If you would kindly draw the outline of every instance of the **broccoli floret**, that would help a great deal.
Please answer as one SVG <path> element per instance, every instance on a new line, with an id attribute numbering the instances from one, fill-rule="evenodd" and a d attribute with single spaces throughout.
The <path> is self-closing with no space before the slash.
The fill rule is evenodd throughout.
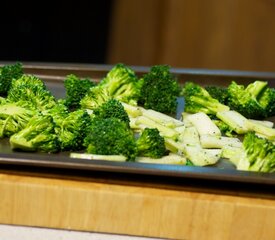
<path id="1" fill-rule="evenodd" d="M 65 79 L 64 82 L 64 86 L 66 91 L 65 104 L 69 109 L 76 109 L 80 107 L 80 100 L 84 97 L 91 87 L 94 87 L 96 84 L 94 82 L 87 78 L 86 79 L 82 79 L 73 74 L 69 74 Z"/>
<path id="2" fill-rule="evenodd" d="M 50 91 L 47 90 L 45 85 L 44 82 L 40 79 L 34 76 L 30 75 L 24 75 L 17 80 L 13 80 L 9 91 L 7 97 L 8 101 L 13 102 L 24 101 L 34 108 L 38 109 L 39 110 L 43 110 L 51 108 L 56 104 L 56 102 L 55 98 Z"/>
<path id="3" fill-rule="evenodd" d="M 262 172 L 274 172 L 275 170 L 275 144 L 270 141 L 266 139 L 256 136 L 254 132 L 250 132 L 245 135 L 245 136 L 243 140 L 244 152 L 245 152 L 238 163 L 237 168 L 240 170 L 244 170 Z"/>
<path id="4" fill-rule="evenodd" d="M 221 103 L 227 105 L 228 97 L 228 92 L 226 87 L 214 86 L 206 86 L 205 89 L 210 95 L 212 98 L 216 99 Z"/>
<path id="5" fill-rule="evenodd" d="M 51 116 L 46 116 L 39 114 L 31 118 L 27 125 L 22 130 L 15 134 L 11 136 L 10 140 L 10 144 L 12 149 L 17 150 L 32 152 L 38 151 L 50 153 L 59 151 L 59 144 L 58 137 L 55 132 L 55 125 Z"/>
<path id="6" fill-rule="evenodd" d="M 37 111 L 26 108 L 19 102 L 15 103 L 5 103 L 1 105 L 0 106 L 0 138 L 7 137 L 9 137 L 14 134 L 18 132 L 26 126 L 28 122 L 37 112 Z"/>
<path id="7" fill-rule="evenodd" d="M 260 94 L 266 87 L 268 82 L 256 81 L 250 84 L 245 88 L 245 86 L 244 85 L 240 85 L 233 81 L 232 81 L 230 85 L 228 87 L 228 104 L 231 109 L 236 111 L 240 113 L 247 118 L 257 119 L 261 119 L 265 117 L 265 108 L 258 102 L 257 98 Z"/>
<path id="8" fill-rule="evenodd" d="M 100 106 L 104 103 L 112 98 L 109 93 L 107 89 L 101 86 L 97 86 L 95 87 L 89 89 L 89 90 L 83 98 L 81 99 L 80 104 L 82 109 L 88 109 L 93 110 Z"/>
<path id="9" fill-rule="evenodd" d="M 15 88 L 13 89 L 20 88 L 24 88 L 32 86 L 35 86 L 46 90 L 46 86 L 44 82 L 39 78 L 33 75 L 29 75 L 25 74 L 20 77 L 21 78 L 15 79 L 13 79 L 11 83 L 11 88 Z"/>
<path id="10" fill-rule="evenodd" d="M 121 102 L 115 99 L 111 99 L 104 103 L 93 111 L 93 114 L 95 117 L 105 119 L 103 118 L 108 118 L 112 117 L 117 118 L 124 122 L 129 126 L 130 121 L 127 113 L 124 108 L 124 107 Z"/>
<path id="11" fill-rule="evenodd" d="M 261 106 L 265 109 L 265 116 L 263 117 L 270 117 L 275 116 L 275 88 L 270 88 L 268 86 L 258 98 L 258 101 Z"/>
<path id="12" fill-rule="evenodd" d="M 180 90 L 179 84 L 177 80 L 170 71 L 170 66 L 164 65 L 156 65 L 151 68 L 149 73 L 145 74 L 142 79 L 143 83 L 141 90 L 141 95 L 139 101 L 139 103 L 147 109 L 152 109 L 163 113 L 167 113 L 167 114 L 176 112 L 177 104 L 177 97 L 179 96 Z"/>
<path id="13" fill-rule="evenodd" d="M 70 112 L 68 115 L 57 128 L 57 132 L 58 136 L 60 142 L 61 150 L 80 150 L 84 148 L 83 145 L 83 141 L 86 136 L 88 131 L 88 127 L 91 123 L 91 119 L 87 112 L 84 110 L 75 110 L 77 111 Z"/>
<path id="14" fill-rule="evenodd" d="M 138 156 L 142 156 L 154 158 L 160 158 L 166 154 L 166 150 L 164 138 L 160 135 L 158 129 L 154 128 L 145 128 L 142 132 L 139 138 L 137 139 L 136 144 L 137 144 Z"/>
<path id="15" fill-rule="evenodd" d="M 140 79 L 139 81 L 133 70 L 121 63 L 116 65 L 108 72 L 106 78 L 102 79 L 99 85 L 107 89 L 111 97 L 126 103 L 128 103 L 132 105 L 137 105 L 137 102 L 140 97 L 140 93 L 143 82 Z"/>
<path id="16" fill-rule="evenodd" d="M 133 132 L 129 128 L 126 123 L 116 118 L 111 118 L 101 119 L 93 118 L 87 136 L 84 140 L 84 145 L 86 148 L 86 152 L 89 153 L 103 155 L 122 155 L 126 157 L 128 161 L 134 161 L 137 154 L 137 150 L 134 136 Z"/>
<path id="17" fill-rule="evenodd" d="M 184 98 L 185 102 L 184 110 L 185 112 L 194 113 L 202 112 L 207 114 L 210 115 L 216 115 L 217 112 L 230 110 L 229 109 L 229 107 L 221 103 L 216 99 L 212 97 L 211 96 L 206 90 L 205 88 L 195 83 L 191 82 L 186 82 L 183 87 L 181 93 L 181 94 Z"/>
<path id="18" fill-rule="evenodd" d="M 20 63 L 15 63 L 17 64 L 10 65 L 6 65 L 0 68 L 0 95 L 5 97 L 11 85 L 12 80 L 20 78 L 23 74 L 22 64 Z"/>
<path id="19" fill-rule="evenodd" d="M 52 117 L 54 122 L 55 122 L 57 128 L 61 125 L 64 119 L 69 115 L 69 111 L 66 105 L 62 102 L 58 101 L 52 108 L 42 111 L 43 115 L 48 115 Z"/>

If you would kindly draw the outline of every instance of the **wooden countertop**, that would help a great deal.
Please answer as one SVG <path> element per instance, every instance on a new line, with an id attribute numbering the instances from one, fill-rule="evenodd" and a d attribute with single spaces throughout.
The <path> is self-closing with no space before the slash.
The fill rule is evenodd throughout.
<path id="1" fill-rule="evenodd" d="M 51 170 L 33 171 L 33 169 L 24 168 L 19 171 L 16 167 L 4 166 L 0 172 L 0 223 L 33 226 L 90 231 L 153 237 L 180 239 L 235 239 L 275 239 L 275 197 L 273 187 L 263 186 L 233 186 L 225 182 L 217 185 L 206 183 L 201 180 L 196 182 L 186 179 L 181 180 L 146 176 L 133 176 L 125 174 L 119 174 L 114 176 L 110 173 L 84 172 L 62 172 L 62 170 Z"/>

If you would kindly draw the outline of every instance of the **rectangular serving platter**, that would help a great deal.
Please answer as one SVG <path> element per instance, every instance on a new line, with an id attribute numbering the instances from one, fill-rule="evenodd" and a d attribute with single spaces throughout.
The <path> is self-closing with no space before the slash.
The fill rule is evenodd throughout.
<path id="1" fill-rule="evenodd" d="M 7 138 L 0 141 L 0 164 L 16 166 L 20 169 L 20 166 L 30 166 L 38 168 L 63 169 L 93 171 L 137 175 L 143 175 L 195 179 L 204 179 L 217 181 L 238 182 L 249 184 L 258 184 L 275 185 L 275 173 L 262 173 L 239 171 L 234 168 L 235 167 L 224 159 L 214 166 L 200 167 L 177 165 L 141 163 L 133 162 L 117 162 L 97 160 L 73 159 L 69 157 L 70 152 L 63 152 L 55 154 L 15 152 L 11 150 Z M 48 63 L 35 63 L 27 62 L 23 64 L 25 74 L 33 74 L 44 80 L 49 90 L 58 98 L 65 97 L 65 90 L 62 82 L 67 74 L 75 74 L 80 77 L 88 77 L 96 81 L 98 81 L 105 76 L 108 71 L 112 68 L 112 65 L 76 64 Z M 271 72 L 253 72 L 222 70 L 188 69 L 172 68 L 171 70 L 182 85 L 185 81 L 193 81 L 203 85 L 217 85 L 226 86 L 230 81 L 234 80 L 241 84 L 247 84 L 252 81 L 257 80 L 264 80 L 268 81 L 270 86 L 275 87 L 275 73 Z M 139 76 L 149 71 L 149 67 L 130 66 Z M 6 61 L 0 64 L 1 65 L 9 64 Z M 274 117 L 269 120 L 274 121 Z"/>

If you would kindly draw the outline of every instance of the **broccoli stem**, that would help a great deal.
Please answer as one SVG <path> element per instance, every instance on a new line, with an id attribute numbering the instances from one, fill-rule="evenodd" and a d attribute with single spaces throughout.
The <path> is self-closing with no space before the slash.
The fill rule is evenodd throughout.
<path id="1" fill-rule="evenodd" d="M 194 165 L 199 166 L 213 165 L 213 164 L 217 163 L 220 158 L 221 154 L 221 149 L 204 149 L 200 147 L 202 146 L 186 146 L 185 151 L 186 152 L 184 152 L 186 156 Z"/>
<path id="2" fill-rule="evenodd" d="M 247 122 L 247 118 L 244 117 L 244 116 L 237 112 L 232 110 L 228 111 L 218 112 L 216 116 L 221 120 L 232 128 L 235 132 L 239 134 L 243 134 L 247 132 L 249 130 L 245 123 Z"/>
<path id="3" fill-rule="evenodd" d="M 206 99 L 196 96 L 192 96 L 191 95 L 190 100 L 195 102 L 200 105 L 210 110 L 209 114 L 216 114 L 217 112 L 224 111 L 228 111 L 229 109 L 229 107 L 220 103 L 215 99 Z"/>
<path id="4" fill-rule="evenodd" d="M 183 156 L 176 154 L 170 153 L 170 154 L 157 159 L 148 157 L 138 157 L 136 158 L 136 162 L 145 163 L 165 164 L 173 164 L 186 165 L 186 158 Z"/>
<path id="5" fill-rule="evenodd" d="M 121 155 L 102 155 L 96 154 L 78 153 L 70 153 L 70 157 L 73 158 L 83 159 L 94 160 L 105 160 L 110 161 L 125 162 L 127 158 L 125 156 Z"/>
<path id="6" fill-rule="evenodd" d="M 261 92 L 265 89 L 268 83 L 263 81 L 254 81 L 254 82 L 248 85 L 245 90 L 249 92 L 250 94 L 256 98 L 258 97 Z"/>
<path id="7" fill-rule="evenodd" d="M 269 140 L 275 140 L 275 129 L 273 128 L 267 127 L 263 125 L 253 121 L 248 120 L 245 122 L 245 126 L 250 130 L 260 134 L 264 136 Z"/>
<path id="8" fill-rule="evenodd" d="M 178 135 L 179 135 L 177 131 L 173 129 L 160 124 L 144 116 L 139 116 L 141 117 L 137 117 L 136 122 L 136 124 L 142 124 L 150 128 L 156 128 L 160 131 L 160 135 L 162 135 L 162 136 L 174 139 L 176 139 Z"/>
<path id="9" fill-rule="evenodd" d="M 225 146 L 237 147 L 241 147 L 242 145 L 241 141 L 237 138 L 220 136 L 206 135 L 201 135 L 200 138 L 201 146 L 204 148 L 222 148 Z"/>
<path id="10" fill-rule="evenodd" d="M 144 116 L 150 118 L 150 119 L 163 125 L 168 127 L 173 128 L 184 125 L 184 123 L 183 122 L 178 120 L 163 113 L 150 109 L 146 110 L 148 109 L 141 108 L 142 114 Z"/>
<path id="11" fill-rule="evenodd" d="M 207 114 L 200 112 L 188 116 L 188 121 L 190 121 L 194 127 L 198 130 L 200 136 L 201 135 L 213 135 L 220 136 L 221 134 L 220 129 L 215 125 Z"/>

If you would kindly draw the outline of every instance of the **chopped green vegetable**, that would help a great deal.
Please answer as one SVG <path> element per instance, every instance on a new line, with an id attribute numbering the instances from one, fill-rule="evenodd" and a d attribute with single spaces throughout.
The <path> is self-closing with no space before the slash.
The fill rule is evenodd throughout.
<path id="1" fill-rule="evenodd" d="M 151 158 L 159 158 L 163 157 L 166 153 L 165 142 L 164 138 L 159 133 L 158 129 L 154 128 L 145 128 L 142 132 L 139 138 L 137 139 L 136 144 L 137 144 L 138 156 L 150 157 Z"/>
<path id="2" fill-rule="evenodd" d="M 261 172 L 274 172 L 275 170 L 275 144 L 268 140 L 263 138 L 257 137 L 254 132 L 250 132 L 245 135 L 243 142 L 245 153 L 242 157 L 238 163 L 237 168 L 237 169 L 242 170 L 254 171 Z"/>
<path id="3" fill-rule="evenodd" d="M 228 88 L 228 104 L 232 110 L 234 110 L 238 112 L 247 118 L 257 119 L 261 119 L 268 116 L 270 109 L 268 111 L 266 108 L 269 101 L 275 102 L 275 99 L 271 100 L 272 96 L 275 98 L 275 95 L 266 95 L 262 97 L 261 103 L 257 100 L 263 93 L 267 87 L 267 82 L 261 81 L 255 81 L 246 87 L 242 85 L 237 84 L 236 82 L 232 81 Z"/>
<path id="4" fill-rule="evenodd" d="M 141 92 L 141 89 L 143 82 L 137 78 L 134 71 L 125 65 L 120 63 L 121 64 L 117 64 L 108 72 L 106 77 L 100 81 L 99 85 L 104 88 L 108 91 L 111 97 L 123 102 L 127 103 L 131 105 L 137 105 L 137 102 L 140 97 Z"/>
<path id="5" fill-rule="evenodd" d="M 130 123 L 129 117 L 122 104 L 118 100 L 114 99 L 111 99 L 107 101 L 93 111 L 93 116 L 103 119 L 112 117 L 117 118 L 124 122 L 129 126 L 129 121 Z"/>
<path id="6" fill-rule="evenodd" d="M 132 131 L 129 128 L 126 123 L 116 118 L 111 118 L 101 119 L 93 118 L 89 131 L 84 141 L 84 145 L 86 148 L 87 153 L 97 154 L 102 155 L 122 155 L 126 157 L 128 161 L 134 161 L 137 154 L 137 150 L 134 135 Z"/>
<path id="7" fill-rule="evenodd" d="M 167 114 L 176 112 L 177 102 L 177 98 L 180 92 L 180 88 L 179 84 L 177 80 L 170 71 L 170 66 L 164 65 L 156 65 L 151 68 L 149 73 L 145 74 L 142 78 L 143 83 L 141 91 L 141 95 L 139 99 L 139 104 L 143 106 L 147 109 L 152 109 L 163 113 L 167 113 Z"/>
<path id="8" fill-rule="evenodd" d="M 31 152 L 38 151 L 50 153 L 59 151 L 59 144 L 58 137 L 55 132 L 55 125 L 51 116 L 37 115 L 33 116 L 23 130 L 11 136 L 10 140 L 11 148 L 15 150 L 18 150 Z"/>
<path id="9" fill-rule="evenodd" d="M 72 151 L 84 149 L 83 142 L 88 133 L 88 127 L 90 126 L 91 120 L 90 116 L 88 114 L 85 110 L 75 110 L 77 111 L 70 112 L 66 118 L 64 118 L 62 122 L 58 125 L 56 129 L 57 129 L 58 138 L 60 143 L 61 150 L 70 150 Z"/>
<path id="10" fill-rule="evenodd" d="M 80 106 L 80 101 L 92 87 L 96 86 L 96 83 L 95 83 L 89 79 L 88 78 L 82 79 L 73 74 L 68 74 L 70 75 L 67 75 L 64 81 L 64 86 L 66 91 L 65 104 L 69 109 L 78 109 Z"/>
<path id="11" fill-rule="evenodd" d="M 212 97 L 211 96 L 206 90 L 205 88 L 195 83 L 191 82 L 186 82 L 183 87 L 181 93 L 185 100 L 185 106 L 184 110 L 185 112 L 194 113 L 202 112 L 209 115 L 215 115 L 218 113 L 217 112 L 230 110 L 229 109 L 229 107 L 221 103 L 216 99 Z"/>
<path id="12" fill-rule="evenodd" d="M 4 66 L 0 68 L 0 95 L 2 96 L 6 96 L 8 91 L 9 90 L 13 79 L 17 79 L 21 77 L 23 74 L 22 64 L 20 63 L 14 63 L 16 64 L 8 65 L 4 65 Z"/>
<path id="13" fill-rule="evenodd" d="M 42 111 L 43 110 L 49 109 L 53 107 L 56 103 L 56 99 L 55 98 L 50 91 L 47 90 L 45 85 L 43 81 L 40 79 L 32 75 L 23 75 L 18 79 L 14 79 L 8 92 L 7 99 L 8 101 L 12 102 L 25 101 L 29 106 Z"/>

